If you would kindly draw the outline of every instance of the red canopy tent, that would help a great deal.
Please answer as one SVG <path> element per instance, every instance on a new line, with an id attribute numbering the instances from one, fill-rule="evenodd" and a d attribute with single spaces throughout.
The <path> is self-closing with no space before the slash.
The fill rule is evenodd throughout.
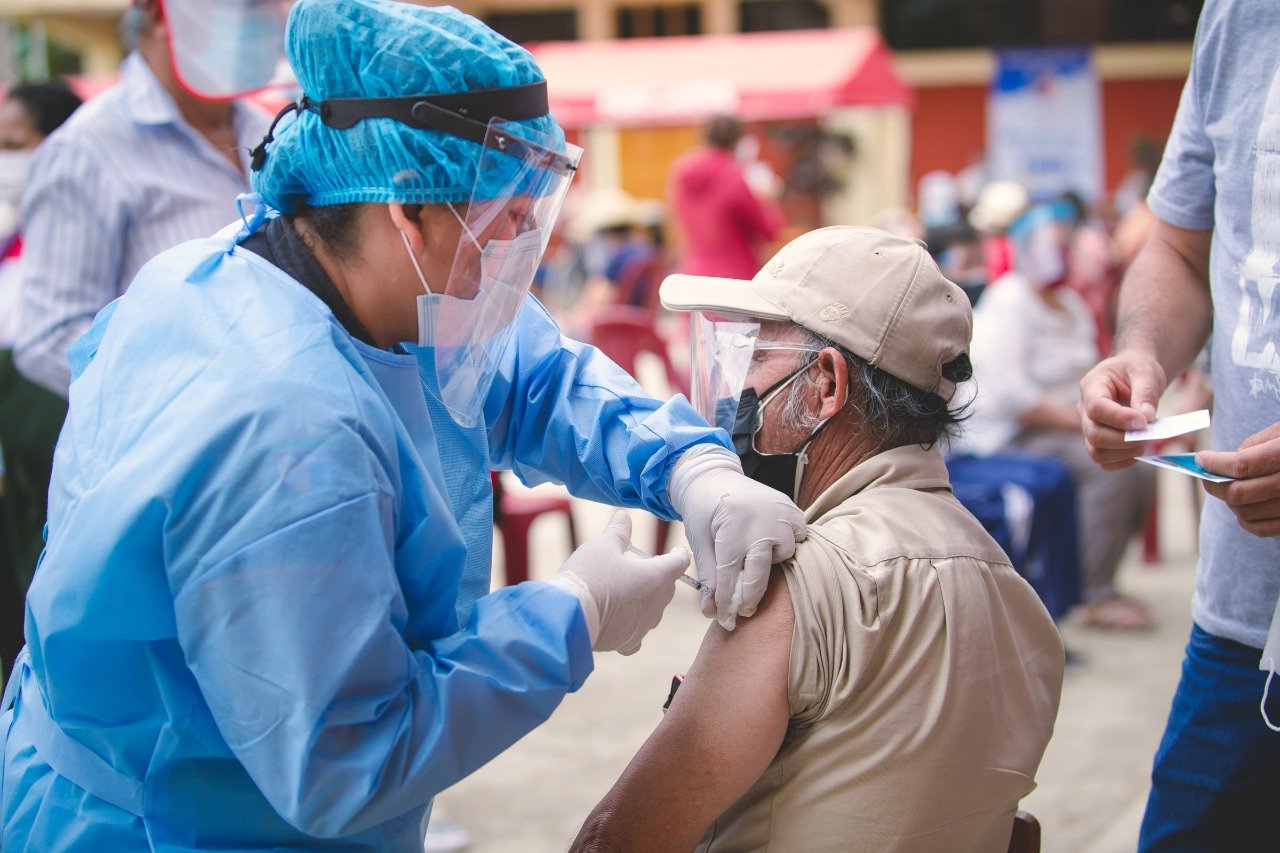
<path id="1" fill-rule="evenodd" d="M 817 116 L 839 107 L 859 105 L 910 106 L 912 90 L 897 76 L 891 55 L 875 27 L 843 29 L 805 30 L 746 34 L 574 42 L 549 42 L 528 46 L 548 78 L 552 112 L 565 127 L 578 128 L 596 124 L 638 126 L 698 124 L 715 113 L 731 113 L 746 121 L 789 119 Z"/>

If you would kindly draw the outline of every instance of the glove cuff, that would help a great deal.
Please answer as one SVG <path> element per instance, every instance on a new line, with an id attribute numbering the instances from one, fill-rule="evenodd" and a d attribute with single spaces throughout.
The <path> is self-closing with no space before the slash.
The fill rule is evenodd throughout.
<path id="1" fill-rule="evenodd" d="M 707 471 L 727 470 L 737 474 L 743 474 L 741 463 L 736 454 L 723 447 L 713 444 L 700 444 L 685 452 L 678 461 L 670 476 L 667 492 L 673 508 L 683 517 L 686 513 L 682 506 L 691 483 Z"/>
<path id="2" fill-rule="evenodd" d="M 587 626 L 592 647 L 594 648 L 600 633 L 601 621 L 598 605 L 587 584 L 579 577 L 571 571 L 561 571 L 551 578 L 543 582 L 572 594 L 578 598 Z"/>

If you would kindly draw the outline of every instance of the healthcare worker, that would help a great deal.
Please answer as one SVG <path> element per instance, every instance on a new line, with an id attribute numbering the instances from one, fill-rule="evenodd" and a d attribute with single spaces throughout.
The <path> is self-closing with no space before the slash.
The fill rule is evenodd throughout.
<path id="1" fill-rule="evenodd" d="M 632 652 L 659 618 L 688 556 L 624 557 L 630 531 L 624 515 L 577 551 L 554 578 L 486 595 L 489 568 L 476 558 L 475 481 L 487 482 L 486 459 L 527 479 L 562 479 L 577 494 L 681 516 L 723 622 L 753 611 L 771 562 L 789 556 L 804 526 L 783 495 L 744 478 L 722 432 L 711 430 L 682 399 L 655 402 L 594 349 L 565 340 L 526 290 L 579 155 L 547 113 L 545 81 L 527 53 L 458 11 L 377 0 L 299 0 L 286 27 L 286 50 L 305 96 L 255 151 L 254 187 L 282 217 L 245 201 L 243 224 L 158 255 L 73 349 L 69 416 L 55 457 L 48 544 L 30 593 L 25 629 L 30 652 L 6 690 L 0 817 L 4 850 L 266 849 L 274 847 L 417 850 L 433 795 L 474 770 L 541 722 L 591 672 L 591 649 Z"/>

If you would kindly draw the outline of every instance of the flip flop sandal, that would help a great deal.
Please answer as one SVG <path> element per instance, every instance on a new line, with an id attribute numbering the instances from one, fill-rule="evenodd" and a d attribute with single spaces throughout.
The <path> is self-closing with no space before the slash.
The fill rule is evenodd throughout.
<path id="1" fill-rule="evenodd" d="M 1154 629 L 1155 625 L 1154 621 L 1143 605 L 1133 600 L 1115 599 L 1079 606 L 1071 611 L 1068 618 L 1072 623 L 1085 627 L 1113 631 L 1148 631 Z"/>

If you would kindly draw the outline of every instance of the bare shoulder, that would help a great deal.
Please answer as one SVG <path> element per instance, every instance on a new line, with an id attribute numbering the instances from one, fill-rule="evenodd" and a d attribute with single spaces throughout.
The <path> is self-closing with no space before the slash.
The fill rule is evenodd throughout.
<path id="1" fill-rule="evenodd" d="M 791 591 L 782 568 L 779 564 L 772 569 L 767 590 L 756 611 L 751 617 L 738 619 L 736 629 L 730 632 L 713 622 L 708 631 L 698 658 L 702 659 L 706 655 L 725 655 L 739 653 L 758 654 L 764 646 L 782 646 L 788 650 L 794 623 L 794 608 Z"/>
<path id="2" fill-rule="evenodd" d="M 740 619 L 732 633 L 712 622 L 695 660 L 662 721 L 603 800 L 588 817 L 572 850 L 622 852 L 693 848 L 710 824 L 755 783 L 771 762 L 783 740 L 788 726 L 787 672 L 794 615 L 787 583 L 781 570 L 775 566 L 766 594 L 754 616 Z"/>

